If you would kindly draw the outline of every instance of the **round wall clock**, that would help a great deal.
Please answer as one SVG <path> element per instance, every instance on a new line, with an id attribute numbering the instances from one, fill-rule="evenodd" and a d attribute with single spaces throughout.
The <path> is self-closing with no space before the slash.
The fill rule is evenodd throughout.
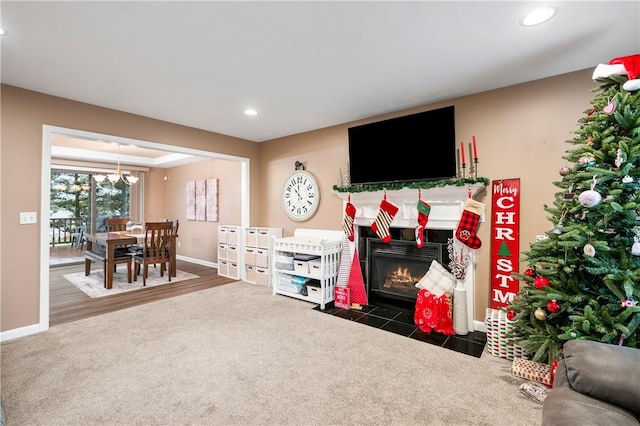
<path id="1" fill-rule="evenodd" d="M 319 206 L 320 198 L 319 187 L 314 177 L 309 173 L 303 170 L 296 170 L 288 177 L 283 186 L 282 197 L 282 204 L 285 212 L 292 220 L 299 221 L 304 221 L 310 218 L 315 212 Z"/>

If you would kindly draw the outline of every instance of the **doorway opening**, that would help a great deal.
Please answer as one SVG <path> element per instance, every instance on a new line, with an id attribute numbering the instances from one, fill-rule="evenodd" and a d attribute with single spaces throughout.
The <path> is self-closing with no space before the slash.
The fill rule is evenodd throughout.
<path id="1" fill-rule="evenodd" d="M 50 221 L 52 162 L 52 142 L 55 135 L 59 135 L 96 141 L 109 141 L 124 145 L 131 145 L 181 154 L 192 155 L 207 158 L 235 161 L 240 163 L 240 174 L 239 178 L 241 189 L 239 196 L 241 214 L 240 224 L 243 228 L 249 226 L 250 187 L 249 189 L 250 177 L 249 158 L 187 148 L 128 138 L 48 125 L 43 125 L 41 190 L 40 229 L 40 306 L 38 332 L 49 330 L 49 304 L 50 300 L 49 289 L 50 272 L 49 267 L 49 243 Z"/>

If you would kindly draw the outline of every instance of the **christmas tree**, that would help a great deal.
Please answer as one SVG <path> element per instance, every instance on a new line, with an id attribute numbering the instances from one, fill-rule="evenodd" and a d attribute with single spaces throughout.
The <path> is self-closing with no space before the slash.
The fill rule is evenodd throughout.
<path id="1" fill-rule="evenodd" d="M 528 266 L 524 273 L 513 275 L 522 282 L 520 292 L 508 306 L 507 316 L 512 321 L 509 333 L 515 343 L 524 347 L 533 360 L 550 363 L 563 357 L 560 349 L 566 340 L 585 339 L 634 347 L 640 344 L 640 198 L 640 55 L 612 59 L 608 64 L 597 65 L 592 78 L 600 85 L 594 89 L 595 97 L 581 119 L 574 138 L 566 142 L 572 145 L 563 157 L 572 167 L 560 168 L 561 180 L 553 183 L 559 188 L 552 206 L 543 205 L 553 225 L 544 238 L 530 244 L 530 249 L 524 253 Z"/>

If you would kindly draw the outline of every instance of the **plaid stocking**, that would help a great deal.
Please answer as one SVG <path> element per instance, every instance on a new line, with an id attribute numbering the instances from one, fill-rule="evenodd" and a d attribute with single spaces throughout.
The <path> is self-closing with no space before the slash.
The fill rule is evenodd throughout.
<path id="1" fill-rule="evenodd" d="M 399 208 L 390 203 L 384 198 L 380 205 L 380 209 L 377 216 L 375 220 L 371 226 L 372 229 L 378 236 L 383 242 L 387 243 L 391 241 L 391 236 L 389 232 L 389 228 L 392 221 Z"/>
<path id="2" fill-rule="evenodd" d="M 476 249 L 480 247 L 482 243 L 476 234 L 479 223 L 479 220 L 484 211 L 484 204 L 470 198 L 465 201 L 464 208 L 456 233 L 456 238 L 463 243 L 472 249 Z"/>
<path id="3" fill-rule="evenodd" d="M 356 210 L 354 205 L 348 201 L 346 205 L 344 217 L 343 226 L 344 232 L 346 237 L 352 242 L 354 241 L 354 221 Z"/>

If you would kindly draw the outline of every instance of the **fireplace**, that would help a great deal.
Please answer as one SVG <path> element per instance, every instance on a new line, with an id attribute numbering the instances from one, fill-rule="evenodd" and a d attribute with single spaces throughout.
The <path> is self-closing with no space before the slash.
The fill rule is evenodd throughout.
<path id="1" fill-rule="evenodd" d="M 418 291 L 415 285 L 427 272 L 433 259 L 448 267 L 448 253 L 446 249 L 446 242 L 452 235 L 452 231 L 442 230 L 426 230 L 426 241 L 422 248 L 418 248 L 415 241 L 415 228 L 391 228 L 392 240 L 388 243 L 382 242 L 369 227 L 359 227 L 359 237 L 361 267 L 370 303 L 398 305 L 406 307 L 414 307 Z"/>
<path id="2" fill-rule="evenodd" d="M 351 202 L 356 208 L 354 227 L 355 248 L 359 257 L 361 269 L 369 299 L 369 303 L 381 305 L 390 301 L 397 305 L 401 300 L 406 306 L 412 303 L 407 301 L 408 295 L 404 292 L 380 292 L 371 290 L 371 279 L 370 261 L 367 250 L 367 238 L 379 239 L 370 227 L 380 211 L 380 202 L 384 199 L 398 207 L 398 211 L 390 224 L 391 246 L 402 241 L 406 247 L 411 245 L 415 247 L 415 230 L 418 212 L 416 202 L 420 199 L 430 204 L 431 208 L 425 233 L 427 242 L 439 244 L 441 264 L 448 268 L 449 260 L 447 246 L 447 238 L 452 238 L 461 217 L 464 203 L 468 197 L 479 197 L 485 190 L 485 184 L 479 182 L 471 185 L 454 185 L 436 186 L 423 190 L 404 187 L 400 189 L 353 192 L 342 192 L 334 190 L 335 194 L 343 200 L 343 213 L 347 202 Z M 470 330 L 482 329 L 483 323 L 474 319 L 474 304 L 475 279 L 474 252 L 463 283 L 467 296 L 467 315 Z M 424 260 L 426 271 L 431 261 Z M 419 275 L 422 271 L 414 271 L 414 275 Z M 385 303 L 378 303 L 381 297 Z M 454 238 L 454 244 L 458 243 Z M 386 262 L 391 258 L 385 258 Z"/>

